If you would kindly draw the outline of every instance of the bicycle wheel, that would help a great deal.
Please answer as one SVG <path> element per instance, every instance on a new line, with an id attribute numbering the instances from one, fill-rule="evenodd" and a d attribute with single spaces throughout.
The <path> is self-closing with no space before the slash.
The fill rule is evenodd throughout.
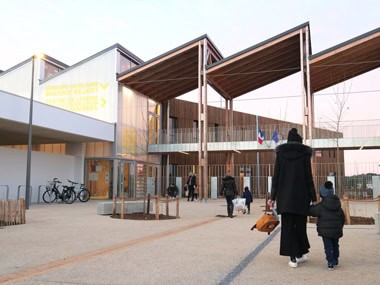
<path id="1" fill-rule="evenodd" d="M 87 202 L 90 198 L 90 192 L 86 189 L 85 188 L 78 193 L 78 197 L 81 202 Z"/>
<path id="2" fill-rule="evenodd" d="M 74 191 L 70 189 L 68 190 L 67 190 L 62 193 L 63 201 L 68 204 L 72 204 L 76 199 L 76 195 L 75 191 Z"/>
<path id="3" fill-rule="evenodd" d="M 42 198 L 45 203 L 52 203 L 52 202 L 56 201 L 57 197 L 57 193 L 53 190 L 46 190 L 43 194 Z"/>

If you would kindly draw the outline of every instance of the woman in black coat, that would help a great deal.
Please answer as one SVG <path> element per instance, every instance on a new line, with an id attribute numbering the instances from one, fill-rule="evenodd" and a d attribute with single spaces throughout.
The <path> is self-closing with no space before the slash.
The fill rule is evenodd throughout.
<path id="1" fill-rule="evenodd" d="M 289 256 L 290 258 L 289 266 L 297 268 L 297 264 L 306 261 L 307 257 L 305 255 L 310 247 L 306 231 L 307 217 L 310 203 L 316 201 L 316 194 L 312 175 L 311 164 L 312 149 L 308 146 L 302 144 L 302 137 L 298 134 L 297 129 L 294 128 L 289 131 L 287 143 L 280 145 L 276 148 L 276 160 L 270 197 L 268 204 L 271 208 L 276 200 L 277 211 L 281 216 L 281 226 L 280 255 Z"/>
<path id="2" fill-rule="evenodd" d="M 233 214 L 234 206 L 232 201 L 238 194 L 234 177 L 231 176 L 229 172 L 228 172 L 224 178 L 223 176 L 221 190 L 220 194 L 225 196 L 225 197 L 227 204 L 227 212 L 229 217 L 233 219 Z"/>

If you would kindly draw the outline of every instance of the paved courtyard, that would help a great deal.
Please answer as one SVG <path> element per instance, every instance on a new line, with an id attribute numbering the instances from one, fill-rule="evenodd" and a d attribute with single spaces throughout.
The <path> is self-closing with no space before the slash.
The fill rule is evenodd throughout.
<path id="1" fill-rule="evenodd" d="M 210 200 L 206 202 L 188 202 L 184 198 L 180 202 L 180 219 L 152 221 L 121 220 L 95 214 L 98 201 L 83 203 L 76 202 L 72 205 L 58 204 L 32 204 L 26 215 L 27 224 L 0 228 L 0 284 L 139 284 L 317 284 L 380 284 L 380 234 L 376 233 L 375 225 L 358 225 L 344 226 L 344 236 L 340 241 L 341 249 L 340 267 L 333 271 L 327 271 L 321 238 L 317 236 L 315 224 L 308 224 L 308 231 L 311 248 L 308 261 L 297 268 L 291 268 L 287 266 L 288 259 L 279 255 L 279 227 L 272 235 L 249 230 L 262 213 L 264 200 L 254 200 L 251 216 L 238 213 L 234 219 L 219 217 L 226 214 L 226 204 L 224 199 Z M 370 215 L 378 208 L 365 206 L 364 211 Z M 170 203 L 170 215 L 175 215 L 175 203 Z"/>

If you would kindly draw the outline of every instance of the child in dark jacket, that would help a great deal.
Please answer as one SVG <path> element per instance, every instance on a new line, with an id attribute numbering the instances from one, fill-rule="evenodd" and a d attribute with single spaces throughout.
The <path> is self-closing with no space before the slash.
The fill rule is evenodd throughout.
<path id="1" fill-rule="evenodd" d="M 253 201 L 252 193 L 250 191 L 248 186 L 245 186 L 244 191 L 242 197 L 243 198 L 247 199 L 246 200 L 245 204 L 246 204 L 248 212 L 249 215 L 250 213 L 250 205 Z"/>
<path id="2" fill-rule="evenodd" d="M 333 270 L 338 265 L 339 251 L 339 240 L 343 235 L 343 228 L 345 221 L 345 217 L 339 198 L 334 194 L 332 182 L 328 181 L 320 188 L 320 195 L 323 200 L 319 203 L 310 207 L 309 212 L 310 216 L 318 217 L 317 228 L 318 235 L 322 237 L 325 251 L 328 269 Z"/>

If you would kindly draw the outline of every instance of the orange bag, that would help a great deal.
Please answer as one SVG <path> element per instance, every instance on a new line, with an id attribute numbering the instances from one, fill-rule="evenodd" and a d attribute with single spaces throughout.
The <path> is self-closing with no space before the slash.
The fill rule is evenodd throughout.
<path id="1" fill-rule="evenodd" d="M 277 227 L 279 223 L 279 219 L 277 213 L 274 209 L 272 209 L 272 213 L 266 213 L 266 212 L 257 220 L 255 225 L 250 229 L 253 230 L 256 228 L 259 231 L 268 233 L 268 235 Z"/>

